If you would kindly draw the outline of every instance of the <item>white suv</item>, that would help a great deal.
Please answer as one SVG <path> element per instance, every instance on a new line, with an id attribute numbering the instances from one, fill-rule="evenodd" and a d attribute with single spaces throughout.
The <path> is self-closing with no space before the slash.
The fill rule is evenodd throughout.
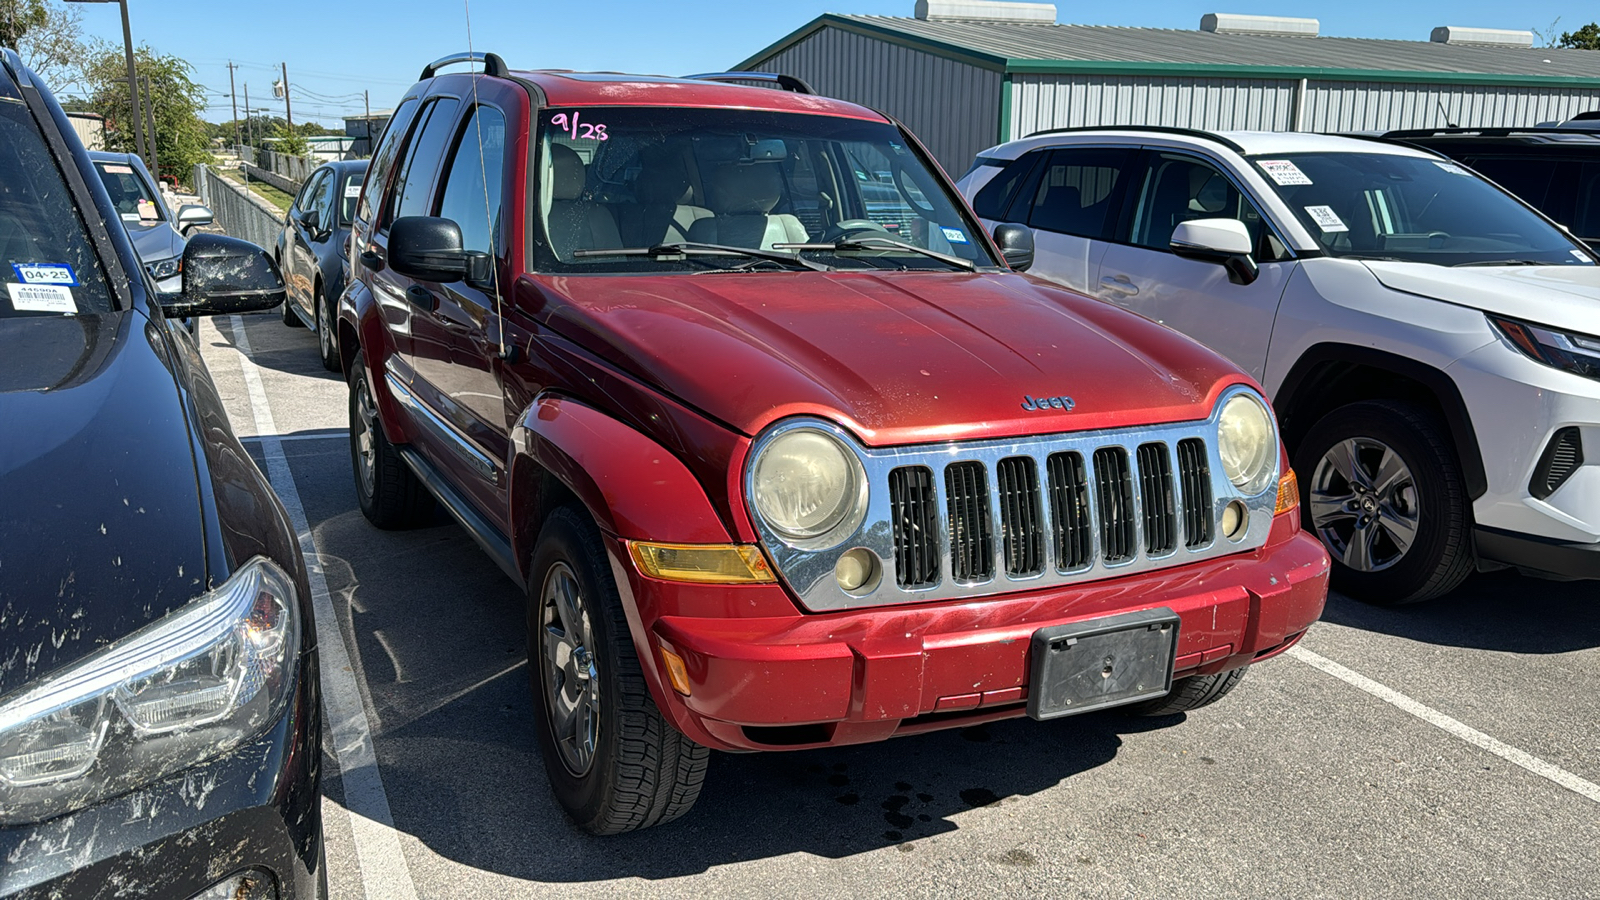
<path id="1" fill-rule="evenodd" d="M 1600 578 L 1600 271 L 1590 250 L 1530 207 L 1454 162 L 1423 150 L 1369 140 L 1291 133 L 1210 133 L 1157 127 L 1047 132 L 984 151 L 959 185 L 985 223 L 1024 222 L 1035 231 L 1035 274 L 1163 322 L 1210 345 L 1250 372 L 1273 396 L 1304 496 L 1307 521 L 1335 558 L 1334 587 L 1379 604 L 1421 601 L 1451 591 L 1473 570 L 1512 566 L 1556 577 Z"/>

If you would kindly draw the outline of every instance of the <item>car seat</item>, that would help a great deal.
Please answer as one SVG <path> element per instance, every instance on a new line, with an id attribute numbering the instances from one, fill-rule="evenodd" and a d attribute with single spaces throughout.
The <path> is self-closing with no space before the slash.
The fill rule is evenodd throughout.
<path id="1" fill-rule="evenodd" d="M 811 238 L 797 216 L 789 214 L 770 215 L 782 197 L 782 174 L 777 164 L 768 162 L 746 163 L 742 162 L 721 165 L 708 171 L 705 177 L 707 202 L 714 216 L 694 221 L 688 230 L 691 241 L 770 250 L 777 243 L 803 243 Z"/>
<path id="2" fill-rule="evenodd" d="M 616 222 L 608 209 L 585 196 L 587 168 L 574 149 L 561 144 L 551 144 L 551 205 L 547 217 L 547 232 L 552 249 L 560 260 L 570 259 L 573 251 L 593 249 L 619 249 L 623 246 Z"/>
<path id="3" fill-rule="evenodd" d="M 692 204 L 693 192 L 689 173 L 680 150 L 658 146 L 647 149 L 640 154 L 640 170 L 634 186 L 637 203 L 620 207 L 618 211 L 619 227 L 628 246 L 653 246 L 661 243 L 685 241 L 694 222 L 713 216 L 710 209 Z"/>

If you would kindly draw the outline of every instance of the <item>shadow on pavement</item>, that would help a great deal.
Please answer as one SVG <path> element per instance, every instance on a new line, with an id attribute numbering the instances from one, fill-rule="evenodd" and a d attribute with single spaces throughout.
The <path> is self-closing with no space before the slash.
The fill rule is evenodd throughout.
<path id="1" fill-rule="evenodd" d="M 1524 576 L 1510 571 L 1474 575 L 1457 591 L 1441 599 L 1417 605 L 1390 607 L 1370 606 L 1337 594 L 1330 595 L 1322 620 L 1344 626 L 1387 634 L 1429 644 L 1528 654 L 1551 654 L 1600 647 L 1600 599 L 1594 582 L 1557 582 Z"/>

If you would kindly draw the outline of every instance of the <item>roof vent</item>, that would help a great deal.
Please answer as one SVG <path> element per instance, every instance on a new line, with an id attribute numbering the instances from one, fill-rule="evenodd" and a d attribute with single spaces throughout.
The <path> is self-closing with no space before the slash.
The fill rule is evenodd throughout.
<path id="1" fill-rule="evenodd" d="M 1535 36 L 1531 31 L 1527 31 L 1451 26 L 1441 26 L 1433 29 L 1430 38 L 1431 42 L 1462 46 L 1516 48 L 1532 48 Z"/>
<path id="2" fill-rule="evenodd" d="M 1320 24 L 1318 19 L 1217 13 L 1203 15 L 1200 25 L 1200 31 L 1222 34 L 1308 37 L 1318 37 Z"/>
<path id="3" fill-rule="evenodd" d="M 964 0 L 960 2 L 930 2 L 926 0 L 917 0 L 914 10 L 915 19 L 931 21 L 969 21 L 1044 24 L 1055 24 L 1057 13 L 1055 5 L 1050 3 L 1012 2 L 1005 0 Z"/>

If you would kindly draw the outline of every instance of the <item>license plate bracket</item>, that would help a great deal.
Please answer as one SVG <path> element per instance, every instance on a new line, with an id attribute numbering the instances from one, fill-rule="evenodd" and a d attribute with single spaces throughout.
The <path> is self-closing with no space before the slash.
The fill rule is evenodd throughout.
<path id="1" fill-rule="evenodd" d="M 1053 719 L 1164 696 L 1170 692 L 1180 624 L 1179 616 L 1169 608 L 1160 607 L 1036 630 L 1031 638 L 1031 674 L 1027 712 L 1034 719 Z"/>

